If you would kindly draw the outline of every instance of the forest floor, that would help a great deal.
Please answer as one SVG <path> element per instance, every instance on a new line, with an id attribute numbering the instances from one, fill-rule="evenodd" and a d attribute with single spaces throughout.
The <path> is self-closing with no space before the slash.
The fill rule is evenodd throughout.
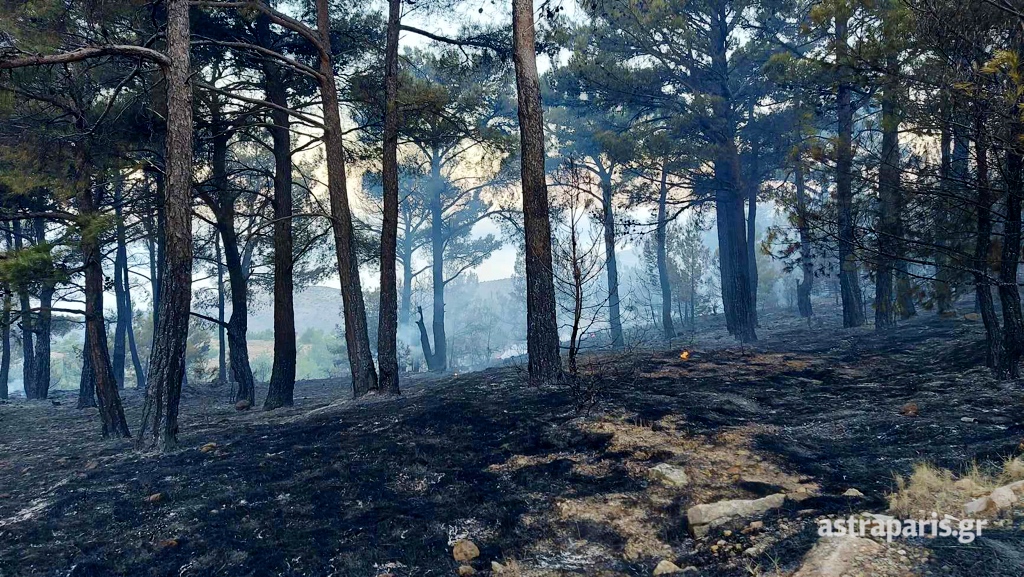
<path id="1" fill-rule="evenodd" d="M 816 540 L 818 517 L 887 510 L 886 497 L 917 462 L 929 462 L 961 472 L 975 462 L 987 468 L 1019 454 L 1024 436 L 1024 402 L 1020 382 L 998 382 L 980 367 L 980 323 L 925 314 L 887 335 L 839 328 L 835 315 L 820 317 L 813 327 L 782 315 L 764 315 L 758 345 L 742 347 L 712 327 L 667 349 L 591 358 L 587 365 L 599 388 L 596 405 L 583 414 L 572 410 L 573 397 L 565 387 L 529 388 L 519 367 L 496 368 L 476 373 L 406 379 L 403 397 L 347 400 L 348 386 L 340 381 L 304 382 L 297 387 L 295 407 L 271 412 L 237 412 L 220 395 L 187 393 L 181 411 L 181 451 L 163 455 L 135 452 L 128 441 L 100 441 L 95 410 L 76 410 L 73 396 L 56 396 L 57 403 L 16 401 L 0 405 L 0 577 L 61 576 L 397 576 L 456 575 L 451 544 L 468 537 L 482 552 L 472 564 L 480 574 L 492 574 L 491 560 L 502 563 L 508 575 L 649 575 L 661 559 L 688 568 L 684 576 L 789 576 Z M 1017 517 L 965 546 L 948 539 L 898 541 L 874 556 L 864 575 L 1024 576 L 1024 531 Z M 758 524 L 715 529 L 701 540 L 688 536 L 686 509 L 692 505 L 739 498 L 749 499 L 783 491 L 791 497 Z M 661 462 L 684 468 L 690 481 L 678 489 L 651 480 L 650 469 Z M 141 399 L 130 390 L 125 399 L 131 425 L 137 425 Z M 917 416 L 900 414 L 909 401 L 917 404 Z M 842 496 L 851 487 L 864 497 Z"/>

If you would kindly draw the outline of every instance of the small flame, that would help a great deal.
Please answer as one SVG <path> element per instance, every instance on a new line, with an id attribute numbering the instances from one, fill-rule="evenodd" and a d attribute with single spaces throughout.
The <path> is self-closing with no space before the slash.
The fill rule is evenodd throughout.
<path id="1" fill-rule="evenodd" d="M 690 352 L 688 350 L 684 350 L 680 353 L 679 358 L 683 360 L 688 360 L 690 356 Z"/>

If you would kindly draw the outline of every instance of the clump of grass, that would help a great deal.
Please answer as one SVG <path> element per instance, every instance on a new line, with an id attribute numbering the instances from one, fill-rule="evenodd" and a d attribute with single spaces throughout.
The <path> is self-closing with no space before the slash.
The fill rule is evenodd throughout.
<path id="1" fill-rule="evenodd" d="M 957 516 L 962 514 L 964 505 L 974 499 L 988 494 L 996 488 L 1017 481 L 1024 480 L 1024 459 L 1006 459 L 999 471 L 988 473 L 981 470 L 976 464 L 972 464 L 962 475 L 956 476 L 950 471 L 925 463 L 916 465 L 909 478 L 896 476 L 897 489 L 888 498 L 890 512 L 903 517 L 926 516 L 934 512 L 940 515 L 947 514 Z"/>

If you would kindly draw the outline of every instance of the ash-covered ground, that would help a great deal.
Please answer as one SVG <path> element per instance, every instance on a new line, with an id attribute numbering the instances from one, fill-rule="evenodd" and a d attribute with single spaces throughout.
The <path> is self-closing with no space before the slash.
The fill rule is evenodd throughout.
<path id="1" fill-rule="evenodd" d="M 789 575 L 818 538 L 816 518 L 887 510 L 886 497 L 916 463 L 929 462 L 961 473 L 975 462 L 985 469 L 1020 454 L 1024 431 L 1024 393 L 1019 382 L 995 381 L 980 364 L 981 323 L 927 315 L 882 336 L 867 330 L 842 330 L 833 316 L 811 324 L 781 315 L 763 315 L 759 344 L 741 347 L 713 326 L 662 348 L 591 358 L 586 368 L 600 392 L 590 411 L 574 411 L 567 387 L 529 388 L 520 368 L 506 367 L 468 374 L 407 378 L 402 398 L 350 400 L 347 382 L 323 381 L 298 384 L 295 407 L 272 412 L 238 412 L 219 394 L 191 392 L 182 403 L 181 451 L 163 455 L 135 452 L 129 442 L 101 441 L 94 411 L 75 409 L 73 397 L 56 396 L 57 403 L 16 401 L 0 405 L 0 576 L 405 576 L 456 575 L 451 545 L 460 538 L 474 541 L 481 555 L 468 564 L 485 576 L 497 560 L 509 575 L 648 575 L 665 559 L 694 576 Z M 968 546 L 945 539 L 900 541 L 878 556 L 878 575 L 1024 576 L 1024 533 L 1013 513 Z M 730 499 L 750 499 L 785 492 L 786 504 L 757 519 L 711 529 L 703 539 L 691 538 L 686 513 L 690 506 Z M 656 481 L 650 470 L 661 463 L 687 472 L 681 487 Z M 129 391 L 126 400 L 131 424 L 137 424 L 141 398 Z"/>

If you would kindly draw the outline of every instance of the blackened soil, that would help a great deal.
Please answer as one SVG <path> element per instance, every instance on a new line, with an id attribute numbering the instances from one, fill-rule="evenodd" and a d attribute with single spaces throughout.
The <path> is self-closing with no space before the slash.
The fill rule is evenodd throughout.
<path id="1" fill-rule="evenodd" d="M 528 389 L 520 369 L 510 367 L 411 382 L 403 398 L 332 402 L 347 395 L 343 382 L 301 383 L 296 407 L 271 413 L 237 413 L 221 399 L 193 393 L 182 408 L 182 450 L 166 455 L 138 454 L 125 442 L 99 441 L 94 412 L 75 410 L 69 397 L 59 405 L 18 402 L 0 406 L 0 576 L 295 576 L 454 575 L 450 540 L 468 535 L 483 551 L 476 568 L 487 572 L 490 560 L 518 559 L 525 568 L 550 574 L 649 575 L 658 558 L 544 556 L 538 542 L 569 548 L 564 536 L 533 520 L 549 516 L 560 499 L 643 492 L 647 482 L 613 466 L 610 475 L 586 475 L 561 456 L 568 452 L 616 462 L 608 435 L 581 432 L 569 426 L 580 421 L 566 388 Z M 781 539 L 755 560 L 717 555 L 685 535 L 685 498 L 652 514 L 651 521 L 680 566 L 695 565 L 702 575 L 749 575 L 752 564 L 792 568 L 814 541 L 814 523 L 798 516 L 796 508 L 835 513 L 885 509 L 884 495 L 916 462 L 927 461 L 958 470 L 976 460 L 986 465 L 1017 454 L 1024 435 L 1020 383 L 995 381 L 978 365 L 978 323 L 936 318 L 914 321 L 885 336 L 838 329 L 834 321 L 814 328 L 765 316 L 759 345 L 740 348 L 714 330 L 686 339 L 669 351 L 633 353 L 637 373 L 607 372 L 603 397 L 587 418 L 613 413 L 634 415 L 638 422 L 655 422 L 669 414 L 680 418 L 696 437 L 754 424 L 766 425 L 753 443 L 760 456 L 822 485 L 823 495 L 769 516 L 765 525 L 802 523 L 802 529 Z M 1021 531 L 1007 528 L 964 547 L 951 542 L 927 543 L 935 559 L 919 571 L 945 575 L 1024 576 Z M 612 525 L 576 522 L 571 547 L 590 541 L 615 551 L 625 538 Z M 499 475 L 493 468 L 516 456 L 533 458 L 537 464 Z M 899 409 L 909 401 L 919 405 L 919 417 L 902 416 Z M 837 496 L 852 486 L 867 494 L 862 501 Z M 140 398 L 128 394 L 129 413 L 135 424 Z M 688 361 L 678 358 L 682 346 L 692 351 Z M 742 488 L 756 498 L 759 486 Z"/>

